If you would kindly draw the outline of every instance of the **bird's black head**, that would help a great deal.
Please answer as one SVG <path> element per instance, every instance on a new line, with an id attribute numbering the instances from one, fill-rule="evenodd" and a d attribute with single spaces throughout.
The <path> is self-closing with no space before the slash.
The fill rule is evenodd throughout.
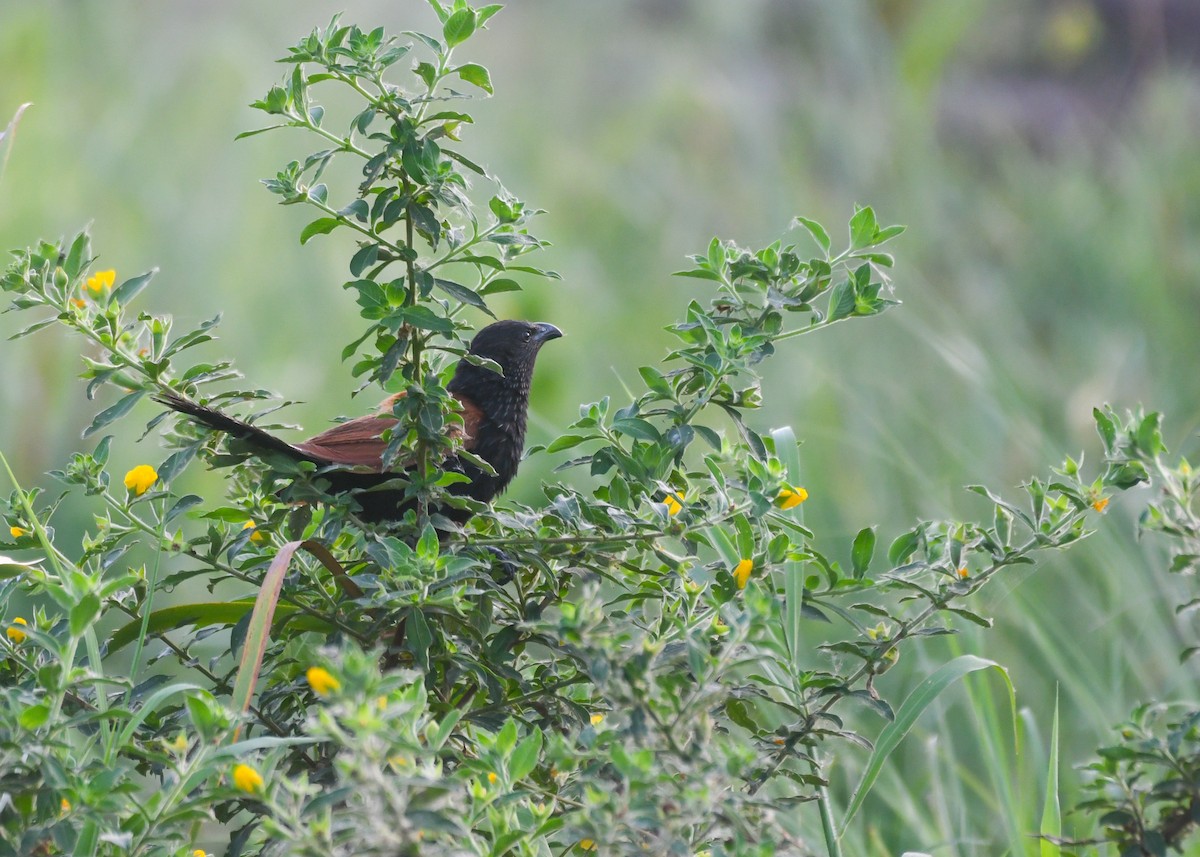
<path id="1" fill-rule="evenodd" d="M 471 354 L 492 360 L 501 366 L 506 384 L 513 383 L 524 386 L 527 391 L 536 357 L 542 345 L 548 341 L 562 336 L 561 331 L 552 324 L 511 320 L 503 320 L 491 324 L 479 331 L 472 341 L 469 350 Z M 495 373 L 486 368 L 474 367 L 464 361 L 460 363 L 459 372 L 470 370 L 486 373 L 496 379 Z"/>

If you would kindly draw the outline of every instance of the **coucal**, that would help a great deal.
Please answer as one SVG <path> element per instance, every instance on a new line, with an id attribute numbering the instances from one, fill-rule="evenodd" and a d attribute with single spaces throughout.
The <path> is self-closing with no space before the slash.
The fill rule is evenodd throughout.
<path id="1" fill-rule="evenodd" d="M 463 418 L 462 447 L 490 464 L 496 475 L 487 474 L 470 462 L 457 457 L 441 462 L 442 469 L 463 473 L 471 481 L 452 485 L 450 492 L 487 503 L 504 490 L 515 475 L 523 452 L 531 381 L 537 353 L 547 341 L 563 336 L 553 324 L 505 320 L 490 324 L 478 332 L 470 344 L 469 353 L 498 363 L 503 375 L 461 359 L 447 388 L 460 404 Z M 305 441 L 293 444 L 237 419 L 170 393 L 157 396 L 157 400 L 209 427 L 232 435 L 258 453 L 273 453 L 317 465 L 319 478 L 330 481 L 329 494 L 355 492 L 363 521 L 376 522 L 400 519 L 414 505 L 401 489 L 366 490 L 395 478 L 396 472 L 383 469 L 383 456 L 388 443 L 380 436 L 398 423 L 391 410 L 400 393 L 387 398 L 376 413 L 343 422 Z M 461 524 L 471 513 L 457 509 L 438 510 Z M 411 461 L 394 464 L 398 470 L 412 467 Z"/>

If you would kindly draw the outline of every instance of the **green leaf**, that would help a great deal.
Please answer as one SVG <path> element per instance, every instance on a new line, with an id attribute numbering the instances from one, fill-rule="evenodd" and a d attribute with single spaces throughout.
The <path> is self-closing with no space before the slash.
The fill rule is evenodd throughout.
<path id="1" fill-rule="evenodd" d="M 536 729 L 533 733 L 526 737 L 515 749 L 508 766 L 508 772 L 512 781 L 516 782 L 529 775 L 535 768 L 539 759 L 543 741 L 541 731 Z"/>
<path id="2" fill-rule="evenodd" d="M 664 397 L 671 397 L 672 391 L 669 383 L 663 374 L 655 368 L 651 366 L 643 366 L 638 369 L 640 375 L 650 390 Z"/>
<path id="3" fill-rule="evenodd" d="M 466 286 L 452 281 L 436 278 L 434 282 L 435 286 L 461 302 L 481 310 L 489 316 L 495 318 L 494 313 L 490 310 L 481 296 Z"/>
<path id="4" fill-rule="evenodd" d="M 99 596 L 92 592 L 87 592 L 71 609 L 69 615 L 69 624 L 70 632 L 73 637 L 79 637 L 91 624 L 100 612 L 101 604 Z"/>
<path id="5" fill-rule="evenodd" d="M 427 0 L 427 1 L 434 11 L 440 22 L 444 24 L 447 20 L 449 16 L 449 12 L 444 7 L 438 0 Z"/>
<path id="6" fill-rule="evenodd" d="M 546 450 L 549 453 L 556 452 L 572 448 L 590 439 L 588 436 L 568 434 L 559 437 L 550 443 Z"/>
<path id="7" fill-rule="evenodd" d="M 854 540 L 852 548 L 852 566 L 855 578 L 860 579 L 865 575 L 873 556 L 876 543 L 876 535 L 872 526 L 859 531 Z"/>
<path id="8" fill-rule="evenodd" d="M 125 307 L 142 291 L 158 271 L 157 267 L 141 275 L 126 280 L 112 292 L 109 301 Z"/>
<path id="9" fill-rule="evenodd" d="M 1046 780 L 1046 790 L 1039 832 L 1041 837 L 1040 846 L 1040 857 L 1061 857 L 1062 853 L 1060 846 L 1045 837 L 1053 837 L 1057 838 L 1062 836 L 1062 822 L 1059 789 L 1058 771 L 1059 763 L 1059 712 L 1058 693 L 1056 688 L 1055 708 L 1053 715 L 1049 757 Z"/>
<path id="10" fill-rule="evenodd" d="M 468 63 L 457 67 L 454 71 L 461 79 L 482 89 L 489 94 L 494 94 L 493 85 L 488 68 L 476 63 Z"/>
<path id="11" fill-rule="evenodd" d="M 421 669 L 427 672 L 429 668 L 429 650 L 433 643 L 433 636 L 423 612 L 417 608 L 412 608 L 406 615 L 406 637 L 404 648 L 412 654 L 414 659 Z"/>
<path id="12" fill-rule="evenodd" d="M 302 245 L 306 243 L 313 237 L 320 234 L 327 234 L 331 232 L 343 222 L 337 218 L 325 217 L 316 220 L 305 226 L 300 235 L 300 242 Z"/>
<path id="13" fill-rule="evenodd" d="M 502 754 L 507 755 L 516 745 L 518 734 L 516 721 L 512 719 L 507 719 L 496 737 L 495 748 Z"/>
<path id="14" fill-rule="evenodd" d="M 878 231 L 878 226 L 873 209 L 869 205 L 856 210 L 855 214 L 850 221 L 850 239 L 852 249 L 860 249 L 871 246 L 876 242 L 876 235 Z"/>
<path id="15" fill-rule="evenodd" d="M 650 423 L 639 418 L 629 417 L 614 419 L 612 426 L 615 430 L 638 439 L 656 443 L 661 440 L 661 436 L 657 429 Z"/>
<path id="16" fill-rule="evenodd" d="M 914 531 L 910 531 L 899 536 L 891 544 L 888 551 L 888 561 L 891 566 L 896 567 L 901 565 L 913 554 L 920 544 L 920 534 Z"/>
<path id="17" fill-rule="evenodd" d="M 996 662 L 971 655 L 962 655 L 945 664 L 913 690 L 896 713 L 895 719 L 882 730 L 868 759 L 861 779 L 853 794 L 842 821 L 839 835 L 843 835 L 876 781 L 885 763 L 901 742 L 922 712 L 953 683 L 967 674 L 987 668 L 993 668 L 1001 674 L 1008 689 L 1012 719 L 1016 722 L 1015 692 L 1006 669 Z"/>
<path id="18" fill-rule="evenodd" d="M 482 28 L 486 21 L 504 8 L 502 4 L 491 4 L 477 9 L 477 28 Z"/>
<path id="19" fill-rule="evenodd" d="M 344 217 L 353 217 L 363 223 L 367 222 L 369 215 L 369 207 L 367 203 L 364 199 L 359 198 L 353 200 L 337 212 Z"/>
<path id="20" fill-rule="evenodd" d="M 144 391 L 136 391 L 125 396 L 115 404 L 102 411 L 96 416 L 91 424 L 83 433 L 83 437 L 88 437 L 105 426 L 128 413 L 132 408 L 144 395 Z"/>
<path id="21" fill-rule="evenodd" d="M 18 718 L 18 722 L 22 728 L 29 730 L 33 730 L 37 729 L 46 723 L 49 718 L 50 708 L 48 704 L 44 702 L 38 704 L 26 707 L 22 710 Z"/>
<path id="22" fill-rule="evenodd" d="M 414 327 L 441 333 L 451 333 L 454 329 L 454 324 L 452 320 L 437 315 L 427 307 L 418 305 L 399 308 L 393 314 L 395 318 Z"/>
<path id="23" fill-rule="evenodd" d="M 521 291 L 521 286 L 515 280 L 508 278 L 497 278 L 490 281 L 480 289 L 480 294 L 487 295 L 498 293 L 517 291 Z"/>
<path id="24" fill-rule="evenodd" d="M 448 46 L 452 48 L 465 41 L 474 33 L 477 25 L 477 19 L 476 12 L 470 8 L 463 8 L 453 13 L 445 22 L 443 26 L 443 35 Z"/>
<path id="25" fill-rule="evenodd" d="M 168 524 L 177 517 L 183 514 L 192 508 L 203 503 L 203 498 L 197 495 L 189 494 L 180 498 L 165 515 L 163 520 L 164 524 Z"/>
<path id="26" fill-rule="evenodd" d="M 37 569 L 37 562 L 22 562 L 11 557 L 0 555 L 0 580 L 7 579 L 29 573 L 32 570 Z"/>
<path id="27" fill-rule="evenodd" d="M 827 323 L 831 323 L 850 316 L 855 311 L 856 301 L 853 282 L 849 280 L 843 280 L 836 285 L 831 293 Z"/>
<path id="28" fill-rule="evenodd" d="M 74 279 L 80 274 L 83 268 L 92 258 L 90 236 L 86 230 L 79 233 L 73 241 L 63 267 L 69 278 Z"/>
<path id="29" fill-rule="evenodd" d="M 1093 416 L 1096 423 L 1097 430 L 1103 441 L 1106 452 L 1111 453 L 1114 447 L 1116 438 L 1116 427 L 1113 419 L 1106 413 L 1099 408 L 1093 408 Z"/>
<path id="30" fill-rule="evenodd" d="M 353 256 L 349 265 L 349 269 L 352 276 L 359 277 L 368 268 L 375 264 L 378 258 L 379 249 L 379 245 L 372 243 L 368 243 L 360 248 Z"/>
<path id="31" fill-rule="evenodd" d="M 805 228 L 816 242 L 827 255 L 831 246 L 831 241 L 828 234 L 821 224 L 813 220 L 800 216 L 796 216 L 793 220 L 793 225 L 799 224 Z"/>

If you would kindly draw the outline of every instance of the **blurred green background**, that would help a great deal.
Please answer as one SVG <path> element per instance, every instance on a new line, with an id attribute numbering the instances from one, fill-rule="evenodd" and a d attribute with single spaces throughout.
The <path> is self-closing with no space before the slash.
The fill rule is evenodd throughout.
<path id="1" fill-rule="evenodd" d="M 874 205 L 882 221 L 910 226 L 895 244 L 898 311 L 789 343 L 767 368 L 759 430 L 790 423 L 804 440 L 808 519 L 830 553 L 845 557 L 854 531 L 877 523 L 883 545 L 918 517 L 972 517 L 988 510 L 961 486 L 980 482 L 1004 492 L 1082 449 L 1097 464 L 1090 409 L 1103 402 L 1165 411 L 1168 444 L 1187 453 L 1200 420 L 1197 321 L 1200 316 L 1200 8 L 1193 2 L 913 0 L 609 0 L 599 3 L 516 0 L 460 52 L 490 67 L 497 97 L 474 105 L 466 149 L 523 199 L 548 211 L 534 230 L 555 244 L 538 260 L 564 277 L 496 300 L 497 314 L 551 320 L 569 335 L 546 351 L 536 377 L 530 442 L 545 442 L 577 416 L 577 405 L 636 384 L 636 366 L 659 359 L 672 342 L 663 330 L 705 286 L 668 276 L 715 234 L 757 247 L 781 236 L 794 213 L 817 218 L 839 237 L 855 203 Z M 233 357 L 252 383 L 304 401 L 285 416 L 315 432 L 334 414 L 365 412 L 338 353 L 361 329 L 353 301 L 340 289 L 353 243 L 345 233 L 297 244 L 311 211 L 279 207 L 257 181 L 316 147 L 297 130 L 234 141 L 236 133 L 268 123 L 246 106 L 286 72 L 272 60 L 336 11 L 365 28 L 434 29 L 437 21 L 421 0 L 186 4 L 50 0 L 0 5 L 0 126 L 28 100 L 0 186 L 0 244 L 13 248 L 90 223 L 101 263 L 123 277 L 161 267 L 141 305 L 191 324 L 223 310 L 222 338 L 206 354 Z M 1033 570 L 1016 570 L 982 596 L 996 629 L 959 638 L 956 645 L 1008 664 L 1030 723 L 1048 734 L 1056 686 L 1061 690 L 1064 764 L 1079 763 L 1138 699 L 1196 696 L 1196 670 L 1177 666 L 1178 649 L 1197 632 L 1174 619 L 1180 581 L 1166 579 L 1158 549 L 1134 544 L 1134 523 L 1145 494 L 1117 499 L 1090 542 Z M 958 694 L 896 762 L 898 789 L 885 789 L 854 835 L 858 853 L 998 853 L 1000 792 L 1040 806 L 1036 782 L 996 787 L 978 767 L 977 707 Z M 0 445 L 25 483 L 49 484 L 43 472 L 63 464 L 99 405 L 83 399 L 78 341 L 49 331 L 0 347 Z M 513 493 L 530 503 L 558 458 L 539 456 L 525 466 Z M 919 679 L 930 665 L 912 657 L 886 677 L 890 694 Z M 126 446 L 114 457 L 114 473 L 162 454 Z M 1036 771 L 1044 738 L 1031 734 L 1021 763 Z M 189 487 L 216 496 L 220 478 L 194 473 Z M 58 530 L 86 526 L 86 506 L 75 505 Z M 0 337 L 30 320 L 0 317 Z"/>

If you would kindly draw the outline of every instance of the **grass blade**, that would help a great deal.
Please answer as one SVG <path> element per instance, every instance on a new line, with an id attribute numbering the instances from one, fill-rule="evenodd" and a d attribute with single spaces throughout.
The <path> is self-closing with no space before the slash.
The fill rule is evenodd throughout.
<path id="1" fill-rule="evenodd" d="M 962 655 L 945 664 L 916 687 L 896 712 L 895 718 L 881 733 L 869 758 L 862 778 L 852 797 L 841 826 L 839 835 L 843 835 L 874 784 L 889 756 L 896 749 L 922 712 L 950 685 L 967 674 L 990 667 L 998 670 L 1003 677 L 1008 689 L 1014 724 L 1016 719 L 1015 692 L 1005 668 L 993 661 L 971 655 Z"/>
<path id="2" fill-rule="evenodd" d="M 1046 791 L 1039 833 L 1042 837 L 1040 843 L 1040 857 L 1061 857 L 1062 851 L 1059 845 L 1047 837 L 1060 839 L 1062 835 L 1062 824 L 1058 777 L 1059 751 L 1059 711 L 1058 694 L 1056 689 L 1056 695 L 1050 743 L 1050 750 L 1046 781 Z"/>

